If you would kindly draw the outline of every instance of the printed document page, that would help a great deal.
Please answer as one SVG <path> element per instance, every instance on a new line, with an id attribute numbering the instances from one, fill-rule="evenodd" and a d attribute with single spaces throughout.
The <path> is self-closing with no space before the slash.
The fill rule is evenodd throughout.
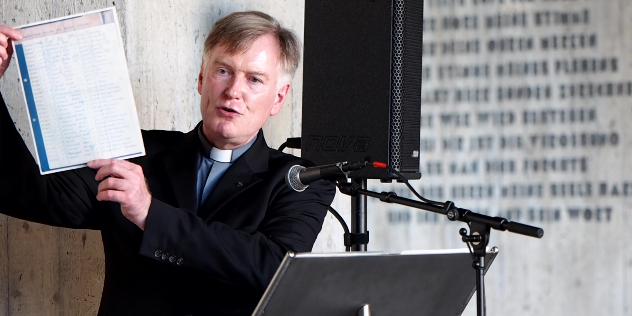
<path id="1" fill-rule="evenodd" d="M 23 40 L 13 42 L 33 136 L 40 172 L 44 174 L 82 167 L 90 160 L 105 158 L 130 158 L 144 155 L 145 151 L 140 130 L 115 9 L 107 9 L 16 27 L 23 33 Z"/>

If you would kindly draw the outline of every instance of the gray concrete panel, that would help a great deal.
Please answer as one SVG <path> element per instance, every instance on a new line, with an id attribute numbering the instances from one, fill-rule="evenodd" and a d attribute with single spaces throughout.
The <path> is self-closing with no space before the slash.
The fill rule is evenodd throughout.
<path id="1" fill-rule="evenodd" d="M 630 291 L 630 205 L 632 195 L 630 180 L 630 102 L 632 98 L 632 76 L 630 6 L 629 1 L 574 1 L 426 0 L 424 16 L 424 61 L 421 141 L 421 168 L 423 176 L 413 184 L 426 198 L 443 201 L 452 200 L 460 207 L 544 228 L 545 234 L 541 240 L 505 232 L 493 231 L 490 245 L 500 247 L 500 254 L 488 272 L 487 282 L 488 314 L 493 315 L 630 315 Z M 464 247 L 457 230 L 464 226 L 432 213 L 379 203 L 374 200 L 369 202 L 371 241 L 369 250 L 439 249 Z M 388 186 L 373 183 L 369 186 L 378 191 L 392 190 L 403 196 L 411 196 L 401 184 Z M 471 303 L 465 315 L 475 315 L 475 303 Z"/>

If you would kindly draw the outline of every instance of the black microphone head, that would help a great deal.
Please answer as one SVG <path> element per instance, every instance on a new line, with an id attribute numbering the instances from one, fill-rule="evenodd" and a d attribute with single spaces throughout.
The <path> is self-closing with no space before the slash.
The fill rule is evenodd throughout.
<path id="1" fill-rule="evenodd" d="M 302 183 L 299 178 L 299 174 L 301 171 L 306 169 L 305 167 L 298 165 L 293 165 L 289 170 L 286 175 L 285 180 L 286 184 L 295 191 L 300 192 L 304 191 L 304 190 L 309 186 Z"/>

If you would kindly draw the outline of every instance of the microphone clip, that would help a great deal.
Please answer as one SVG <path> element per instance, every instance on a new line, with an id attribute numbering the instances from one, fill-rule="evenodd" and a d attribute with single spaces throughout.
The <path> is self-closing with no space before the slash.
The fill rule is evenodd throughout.
<path id="1" fill-rule="evenodd" d="M 340 174 L 329 179 L 331 181 L 337 183 L 343 182 L 344 183 L 348 182 L 348 176 L 351 171 L 347 168 L 345 168 L 348 164 L 349 163 L 345 161 L 343 162 L 339 162 L 332 165 L 336 167 L 337 167 L 340 172 Z"/>

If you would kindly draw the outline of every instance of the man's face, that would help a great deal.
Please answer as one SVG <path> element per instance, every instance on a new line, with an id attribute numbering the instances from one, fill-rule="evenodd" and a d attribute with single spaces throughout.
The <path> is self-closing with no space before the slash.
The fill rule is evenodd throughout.
<path id="1" fill-rule="evenodd" d="M 269 117 L 278 113 L 289 90 L 289 83 L 281 85 L 281 69 L 276 40 L 272 36 L 267 35 L 261 37 L 252 43 L 251 47 L 243 53 L 232 55 L 226 52 L 224 46 L 217 46 L 210 51 L 210 55 L 203 64 L 199 76 L 198 91 L 201 95 L 201 112 L 203 119 L 203 129 L 205 137 L 216 147 L 222 149 L 232 149 L 245 144 L 253 138 Z"/>

